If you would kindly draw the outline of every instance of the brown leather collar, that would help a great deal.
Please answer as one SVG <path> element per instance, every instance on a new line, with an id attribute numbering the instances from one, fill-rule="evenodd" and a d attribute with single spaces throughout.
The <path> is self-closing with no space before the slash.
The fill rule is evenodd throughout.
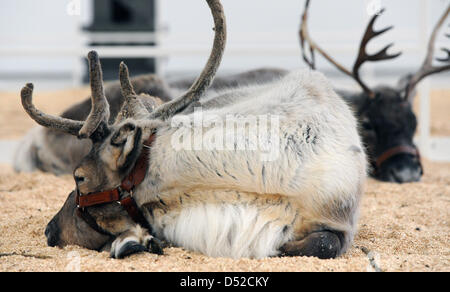
<path id="1" fill-rule="evenodd" d="M 125 177 L 120 186 L 111 190 L 103 191 L 81 195 L 77 189 L 76 192 L 76 204 L 78 208 L 78 214 L 83 215 L 82 218 L 89 218 L 86 214 L 84 208 L 97 205 L 116 202 L 123 206 L 133 220 L 144 227 L 149 228 L 147 221 L 138 207 L 132 195 L 133 191 L 145 178 L 148 169 L 150 152 L 149 149 L 154 141 L 157 134 L 152 133 L 148 139 L 143 144 L 143 148 L 139 157 L 130 173 Z M 120 200 L 121 195 L 128 192 L 128 196 Z"/>
<path id="2" fill-rule="evenodd" d="M 382 164 L 390 158 L 396 155 L 401 154 L 410 154 L 416 157 L 420 160 L 420 154 L 417 148 L 407 145 L 401 145 L 389 149 L 381 154 L 376 160 L 375 164 L 378 170 L 380 168 Z"/>

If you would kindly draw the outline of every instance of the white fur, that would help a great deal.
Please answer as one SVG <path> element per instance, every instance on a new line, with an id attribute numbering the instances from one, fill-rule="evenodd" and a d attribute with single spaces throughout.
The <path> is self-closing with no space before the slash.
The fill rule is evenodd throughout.
<path id="1" fill-rule="evenodd" d="M 254 206 L 223 204 L 204 204 L 197 206 L 183 208 L 180 213 L 173 222 L 160 231 L 166 239 L 175 244 L 191 250 L 201 252 L 209 256 L 216 257 L 222 257 L 239 258 L 243 257 L 260 258 L 277 255 L 279 247 L 285 242 L 292 238 L 292 231 L 288 232 L 283 232 L 283 226 L 268 222 L 265 218 L 261 217 L 258 209 Z M 158 221 L 155 226 L 159 226 Z"/>
<path id="2" fill-rule="evenodd" d="M 307 224 L 321 224 L 342 232 L 345 237 L 344 252 L 352 240 L 355 230 L 360 198 L 363 192 L 366 173 L 366 159 L 357 129 L 357 123 L 347 104 L 334 92 L 328 80 L 321 73 L 301 70 L 289 74 L 283 78 L 267 84 L 250 86 L 223 92 L 214 92 L 202 99 L 204 114 L 214 114 L 224 118 L 228 114 L 251 115 L 280 115 L 280 156 L 275 161 L 267 162 L 261 161 L 261 151 L 174 150 L 171 146 L 171 138 L 177 130 L 168 124 L 158 129 L 158 136 L 152 148 L 149 173 L 146 179 L 134 195 L 140 205 L 194 190 L 212 197 L 226 189 L 259 195 L 276 194 L 288 198 L 297 204 L 300 215 Z M 166 238 L 184 247 L 215 256 L 244 257 L 261 257 L 274 255 L 278 247 L 288 241 L 290 236 L 280 236 L 280 227 L 262 228 L 270 220 L 253 222 L 260 212 L 251 206 L 242 206 L 235 202 L 232 206 L 220 204 L 190 207 L 174 215 L 172 220 L 156 223 Z M 227 234 L 234 234 L 231 243 L 226 242 Z M 282 221 L 285 214 L 279 211 L 278 217 Z"/>

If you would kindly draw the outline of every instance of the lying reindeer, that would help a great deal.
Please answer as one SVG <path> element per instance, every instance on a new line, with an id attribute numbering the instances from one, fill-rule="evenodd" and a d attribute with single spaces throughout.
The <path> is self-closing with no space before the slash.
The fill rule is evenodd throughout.
<path id="1" fill-rule="evenodd" d="M 315 50 L 327 60 L 337 67 L 340 71 L 351 77 L 359 84 L 363 91 L 362 93 L 339 92 L 343 97 L 352 104 L 357 114 L 361 126 L 361 133 L 373 171 L 372 175 L 376 178 L 385 181 L 401 183 L 419 181 L 423 173 L 419 152 L 412 140 L 417 126 L 416 118 L 412 110 L 412 102 L 415 95 L 415 88 L 422 79 L 433 74 L 445 71 L 450 69 L 450 49 L 443 49 L 449 56 L 437 60 L 448 63 L 442 66 L 432 66 L 434 47 L 438 31 L 450 13 L 450 4 L 446 9 L 434 28 L 429 41 L 427 54 L 420 69 L 413 76 L 412 74 L 400 79 L 398 88 L 387 86 L 379 86 L 372 89 L 362 80 L 359 74 L 359 70 L 364 63 L 392 59 L 397 57 L 401 54 L 388 55 L 387 50 L 394 44 L 389 44 L 377 53 L 371 55 L 366 52 L 367 45 L 370 40 L 390 30 L 393 26 L 377 31 L 373 30 L 373 26 L 377 18 L 383 11 L 373 16 L 368 24 L 360 45 L 358 56 L 351 71 L 334 60 L 320 47 L 313 41 L 308 32 L 307 25 L 309 0 L 307 0 L 305 6 L 299 34 L 304 61 L 313 69 L 315 69 Z M 305 43 L 309 45 L 310 57 L 307 56 Z"/>
<path id="2" fill-rule="evenodd" d="M 95 52 L 89 53 L 90 81 L 92 92 L 92 109 L 85 122 L 50 116 L 36 109 L 32 102 L 33 85 L 24 86 L 21 95 L 24 109 L 40 125 L 91 140 L 93 147 L 73 173 L 77 189 L 70 194 L 63 207 L 47 226 L 46 234 L 50 246 L 77 244 L 91 249 L 104 250 L 110 248 L 111 256 L 117 258 L 136 252 L 146 250 L 160 252 L 157 241 L 152 235 L 171 244 L 212 256 L 259 258 L 278 255 L 301 255 L 332 258 L 344 253 L 351 243 L 355 232 L 360 199 L 363 192 L 366 175 L 366 158 L 358 132 L 356 120 L 348 106 L 332 89 L 331 85 L 321 73 L 308 71 L 293 72 L 280 79 L 267 84 L 249 86 L 205 94 L 218 68 L 225 46 L 225 21 L 221 4 L 218 0 L 207 0 L 215 20 L 215 39 L 211 55 L 200 76 L 185 94 L 152 110 L 141 103 L 143 96 L 137 96 L 129 80 L 126 66 L 122 64 L 120 70 L 120 80 L 125 101 L 113 124 L 109 124 L 109 106 L 103 90 L 100 62 Z M 224 141 L 235 141 L 222 150 L 209 146 L 207 137 L 223 138 L 223 128 L 211 126 L 227 119 L 238 123 L 244 121 L 243 131 L 226 130 Z M 258 132 L 244 117 L 261 117 L 257 120 Z M 196 123 L 199 113 L 197 107 L 201 108 L 204 119 Z M 185 146 L 177 148 L 175 142 L 181 137 Z M 195 148 L 195 141 L 201 141 L 201 147 Z M 254 137 L 260 139 L 256 149 Z M 270 125 L 263 123 L 265 117 Z"/>
<path id="3" fill-rule="evenodd" d="M 415 88 L 421 79 L 432 74 L 448 70 L 450 65 L 435 68 L 431 65 L 437 31 L 449 14 L 448 8 L 435 27 L 429 42 L 427 56 L 420 70 L 412 77 L 402 78 L 399 88 L 380 86 L 371 90 L 360 78 L 358 72 L 361 65 L 366 61 L 384 60 L 396 57 L 400 54 L 390 56 L 386 55 L 387 47 L 371 57 L 365 53 L 367 42 L 372 38 L 386 32 L 389 28 L 374 33 L 373 26 L 378 15 L 374 16 L 370 21 L 361 43 L 359 56 L 352 73 L 337 63 L 323 50 L 312 41 L 307 31 L 307 10 L 310 2 L 307 0 L 300 30 L 302 49 L 305 50 L 305 41 L 310 43 L 311 59 L 307 58 L 304 51 L 304 60 L 315 70 L 314 51 L 316 50 L 341 70 L 356 80 L 363 89 L 362 93 L 339 92 L 354 108 L 358 115 L 361 134 L 367 150 L 373 177 L 381 180 L 400 183 L 418 181 L 423 173 L 419 152 L 413 142 L 417 122 L 411 104 Z M 14 163 L 16 171 L 31 171 L 37 169 L 58 174 L 71 173 L 76 166 L 92 147 L 89 140 L 78 140 L 72 136 L 52 129 L 34 129 L 20 144 Z M 288 74 L 288 70 L 263 68 L 235 75 L 216 78 L 210 88 L 214 90 L 237 88 L 242 85 L 271 82 Z M 153 75 L 143 75 L 131 80 L 137 92 L 159 97 L 164 102 L 169 101 L 177 90 L 188 88 L 193 80 L 177 80 L 168 84 Z M 120 92 L 119 83 L 106 86 L 106 95 L 111 106 L 110 123 L 114 120 L 124 99 Z M 88 99 L 82 103 L 72 107 L 63 113 L 62 117 L 78 120 L 86 119 L 90 111 L 90 100 Z M 447 63 L 450 58 L 439 60 Z"/>
<path id="4" fill-rule="evenodd" d="M 370 55 L 366 53 L 367 44 L 371 39 L 388 31 L 392 26 L 379 31 L 374 31 L 373 27 L 376 20 L 383 11 L 373 16 L 369 22 L 360 45 L 358 57 L 351 71 L 335 61 L 311 39 L 307 29 L 307 21 L 309 4 L 309 0 L 306 2 L 299 32 L 303 58 L 310 68 L 315 70 L 315 51 L 317 51 L 340 70 L 353 78 L 363 89 L 363 93 L 338 92 L 354 109 L 357 114 L 360 125 L 360 131 L 371 166 L 371 175 L 379 180 L 400 183 L 419 181 L 423 173 L 419 151 L 413 142 L 417 121 L 412 109 L 412 102 L 415 95 L 415 89 L 419 82 L 430 75 L 449 70 L 450 64 L 439 66 L 432 66 L 434 47 L 438 31 L 450 13 L 450 5 L 445 11 L 433 29 L 428 45 L 428 51 L 421 67 L 417 73 L 409 75 L 400 79 L 398 88 L 386 86 L 380 86 L 370 89 L 360 78 L 359 69 L 366 61 L 378 61 L 392 59 L 397 57 L 401 54 L 388 55 L 387 51 L 393 44 L 388 45 L 376 54 Z M 289 74 L 289 71 L 280 69 L 260 69 L 221 79 L 217 85 L 221 87 L 233 87 L 237 84 L 248 84 L 259 82 L 258 77 L 262 76 L 261 80 L 268 82 Z M 443 49 L 449 56 L 436 60 L 447 63 L 450 61 L 450 49 Z M 179 81 L 170 85 L 176 87 L 185 85 L 187 81 Z M 305 43 L 309 44 L 310 57 L 307 56 Z"/>

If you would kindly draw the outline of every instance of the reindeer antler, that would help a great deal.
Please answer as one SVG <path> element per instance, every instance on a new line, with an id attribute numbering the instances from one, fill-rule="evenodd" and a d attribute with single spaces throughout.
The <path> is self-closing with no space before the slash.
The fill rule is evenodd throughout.
<path id="1" fill-rule="evenodd" d="M 22 105 L 25 110 L 31 118 L 37 122 L 41 126 L 57 130 L 71 134 L 77 136 L 84 123 L 85 122 L 80 121 L 76 121 L 64 118 L 52 116 L 44 113 L 35 107 L 32 101 L 32 96 L 34 87 L 32 83 L 28 83 L 21 91 L 21 97 Z"/>
<path id="2" fill-rule="evenodd" d="M 367 27 L 364 35 L 361 42 L 357 60 L 355 62 L 353 69 L 353 74 L 357 82 L 358 82 L 365 92 L 369 94 L 373 98 L 374 94 L 361 79 L 359 74 L 359 70 L 361 66 L 364 62 L 369 61 L 375 62 L 376 61 L 387 60 L 395 58 L 401 55 L 401 52 L 391 55 L 387 54 L 388 49 L 394 45 L 391 43 L 386 46 L 377 53 L 371 55 L 367 54 L 366 48 L 369 41 L 374 38 L 392 29 L 394 26 L 390 26 L 384 29 L 378 31 L 374 31 L 373 26 L 378 16 L 382 14 L 386 9 L 382 9 L 379 13 L 374 15 L 370 21 Z"/>
<path id="3" fill-rule="evenodd" d="M 121 62 L 119 72 L 119 76 L 122 94 L 125 99 L 121 109 L 117 116 L 114 124 L 118 124 L 124 120 L 128 118 L 145 118 L 149 113 L 146 108 L 138 98 L 136 93 L 130 80 L 128 68 L 124 62 Z"/>
<path id="4" fill-rule="evenodd" d="M 436 24 L 433 30 L 430 38 L 428 44 L 427 53 L 422 65 L 416 74 L 413 75 L 407 85 L 405 91 L 405 100 L 412 100 L 412 93 L 419 82 L 424 78 L 430 75 L 444 71 L 450 70 L 450 64 L 445 65 L 441 66 L 433 66 L 433 59 L 435 43 L 437 36 L 439 30 L 442 25 L 450 12 L 450 4 Z M 450 63 L 450 50 L 447 48 L 442 48 L 442 52 L 443 51 L 447 53 L 447 58 L 436 58 L 436 60 L 446 63 Z M 445 35 L 450 38 L 450 33 Z"/>
<path id="5" fill-rule="evenodd" d="M 214 78 L 221 61 L 224 52 L 226 40 L 226 22 L 223 8 L 219 0 L 206 0 L 209 6 L 214 19 L 215 27 L 214 26 L 215 34 L 213 47 L 206 65 L 198 78 L 186 93 L 179 97 L 169 102 L 162 105 L 150 114 L 150 118 L 154 119 L 158 118 L 164 120 L 169 118 L 182 110 L 192 103 L 198 100 L 204 93 L 208 89 Z"/>
<path id="6" fill-rule="evenodd" d="M 87 118 L 83 126 L 78 134 L 79 138 L 87 138 L 91 136 L 99 126 L 103 122 L 107 124 L 110 115 L 109 108 L 109 104 L 106 98 L 103 86 L 102 70 L 98 55 L 96 51 L 91 51 L 88 55 L 90 74 L 91 97 L 92 105 L 90 113 Z"/>
<path id="7" fill-rule="evenodd" d="M 107 123 L 109 116 L 109 106 L 103 91 L 102 76 L 101 68 L 97 53 L 95 51 L 91 51 L 88 55 L 90 66 L 91 97 L 92 105 L 91 111 L 86 121 L 77 121 L 46 114 L 36 108 L 32 102 L 33 84 L 29 83 L 21 90 L 21 98 L 23 107 L 30 117 L 42 126 L 53 129 L 65 132 L 69 134 L 77 136 L 81 138 L 87 138 L 91 136 L 99 126 L 103 122 Z"/>
<path id="8" fill-rule="evenodd" d="M 318 51 L 321 55 L 341 71 L 355 80 L 370 97 L 374 97 L 374 93 L 362 80 L 359 74 L 359 70 L 363 63 L 367 61 L 372 61 L 372 62 L 392 59 L 398 57 L 401 53 L 391 55 L 387 54 L 387 50 L 394 44 L 389 44 L 377 53 L 370 55 L 367 53 L 366 48 L 370 40 L 388 31 L 394 27 L 392 26 L 388 27 L 379 31 L 375 31 L 373 28 L 374 23 L 379 15 L 385 11 L 383 9 L 372 17 L 368 25 L 361 41 L 358 56 L 354 64 L 352 71 L 349 70 L 340 64 L 331 57 L 311 39 L 307 29 L 307 20 L 308 16 L 309 0 L 306 0 L 305 7 L 302 17 L 301 27 L 299 32 L 303 58 L 308 65 L 313 69 L 315 69 L 315 63 L 314 50 Z M 308 59 L 305 52 L 305 41 L 309 44 L 311 59 Z"/>
<path id="9" fill-rule="evenodd" d="M 119 78 L 121 87 L 122 95 L 125 97 L 132 96 L 136 95 L 136 94 L 133 87 L 129 77 L 129 72 L 127 67 L 125 63 L 121 61 L 119 71 Z"/>

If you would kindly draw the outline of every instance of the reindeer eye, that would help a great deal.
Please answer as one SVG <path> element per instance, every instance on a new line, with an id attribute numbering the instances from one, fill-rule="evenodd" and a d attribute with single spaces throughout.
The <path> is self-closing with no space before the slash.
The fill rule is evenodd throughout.
<path id="1" fill-rule="evenodd" d="M 363 129 L 366 130 L 373 130 L 372 124 L 368 121 L 363 121 L 362 124 Z"/>
<path id="2" fill-rule="evenodd" d="M 135 130 L 136 126 L 135 125 L 131 123 L 126 123 L 128 124 L 125 124 L 121 130 L 122 132 L 122 130 L 131 131 Z"/>

